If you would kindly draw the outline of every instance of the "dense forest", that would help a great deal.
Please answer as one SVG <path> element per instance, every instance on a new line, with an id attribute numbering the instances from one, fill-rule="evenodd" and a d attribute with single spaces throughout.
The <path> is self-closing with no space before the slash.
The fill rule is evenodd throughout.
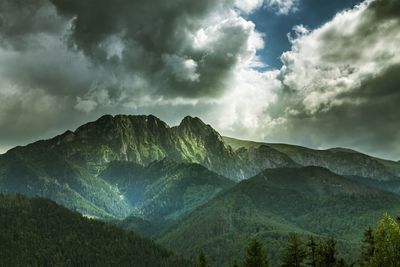
<path id="1" fill-rule="evenodd" d="M 318 267 L 348 267 L 352 266 L 369 267 L 396 267 L 400 266 L 400 219 L 395 220 L 386 213 L 375 229 L 370 228 L 365 230 L 359 257 L 348 261 L 342 258 L 337 249 L 337 242 L 334 238 L 318 239 L 311 235 L 307 240 L 302 240 L 300 236 L 295 233 L 291 233 L 288 238 L 287 245 L 281 258 L 278 266 L 285 267 L 303 267 L 307 266 Z M 234 261 L 231 267 L 268 267 L 272 266 L 269 258 L 267 249 L 261 241 L 255 236 L 250 242 L 244 254 L 242 262 Z M 198 258 L 198 266 L 203 267 L 211 267 L 204 252 L 200 252 Z"/>
<path id="2" fill-rule="evenodd" d="M 95 220 L 86 218 L 78 213 L 69 210 L 47 199 L 37 198 L 29 199 L 21 195 L 11 196 L 0 196 L 0 266 L 126 266 L 149 267 L 183 267 L 192 266 L 192 263 L 174 254 L 151 241 L 138 236 L 132 232 Z"/>
<path id="3" fill-rule="evenodd" d="M 232 260 L 240 260 L 240 255 L 247 245 L 249 237 L 256 234 L 260 240 L 267 245 L 271 264 L 279 264 L 289 233 L 298 233 L 303 240 L 311 235 L 323 239 L 331 236 L 337 239 L 337 249 L 343 258 L 349 261 L 358 257 L 360 252 L 359 243 L 362 239 L 364 229 L 374 225 L 382 216 L 386 212 L 394 216 L 400 214 L 400 197 L 351 180 L 319 167 L 269 169 L 252 178 L 245 180 L 234 187 L 222 193 L 202 207 L 197 209 L 166 232 L 161 234 L 157 241 L 165 247 L 189 257 L 196 257 L 199 251 L 203 251 L 214 266 L 229 266 Z"/>
<path id="4" fill-rule="evenodd" d="M 27 198 L 21 195 L 9 196 L 0 195 L 0 266 L 140 266 L 212 267 L 203 251 L 199 252 L 197 264 L 178 256 L 149 240 L 139 236 L 130 231 L 123 230 L 113 225 L 84 217 L 80 214 L 69 210 L 49 200 L 41 198 Z M 375 228 L 366 229 L 360 248 L 360 255 L 350 260 L 343 259 L 337 248 L 337 241 L 333 238 L 324 238 L 312 236 L 305 238 L 298 234 L 294 233 L 289 234 L 286 247 L 281 255 L 279 263 L 272 265 L 269 251 L 271 244 L 265 243 L 256 236 L 252 237 L 240 260 L 232 259 L 231 266 L 242 267 L 265 267 L 269 266 L 296 267 L 306 266 L 323 267 L 344 267 L 348 266 L 375 267 L 400 267 L 400 221 L 385 214 Z"/>

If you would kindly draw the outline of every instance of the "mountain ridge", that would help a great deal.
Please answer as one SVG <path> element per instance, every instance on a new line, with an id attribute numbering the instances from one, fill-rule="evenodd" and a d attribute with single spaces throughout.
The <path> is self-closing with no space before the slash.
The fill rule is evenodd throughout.
<path id="1" fill-rule="evenodd" d="M 254 141 L 241 140 L 223 136 L 224 140 L 229 146 L 230 144 L 235 151 L 242 147 L 253 148 L 263 146 L 268 146 L 285 154 L 297 163 L 303 166 L 310 166 L 310 165 L 326 167 L 335 172 L 342 175 L 352 175 L 375 179 L 384 181 L 396 179 L 400 178 L 400 164 L 398 164 L 394 161 L 376 158 L 354 150 L 345 148 L 334 148 L 323 150 L 313 149 L 296 145 L 292 145 L 280 143 L 252 142 Z M 351 167 L 346 166 L 346 164 L 350 165 L 352 164 L 361 166 L 357 169 L 351 169 Z M 373 168 L 364 169 L 362 165 Z M 336 161 L 339 162 L 334 165 L 332 164 L 328 164 Z"/>
<path id="2" fill-rule="evenodd" d="M 389 182 L 391 183 L 379 188 L 400 192 L 400 180 L 394 171 L 398 165 L 393 162 L 383 162 L 359 153 L 349 153 L 345 151 L 319 151 L 288 145 L 277 145 L 239 140 L 221 136 L 217 131 L 197 117 L 186 116 L 179 125 L 171 127 L 166 123 L 152 115 L 147 116 L 143 115 L 104 115 L 97 120 L 85 124 L 72 131 L 67 131 L 51 139 L 38 141 L 29 145 L 17 147 L 0 156 L 0 193 L 21 193 L 30 196 L 37 195 L 47 197 L 90 216 L 124 218 L 132 214 L 132 202 L 123 194 L 124 187 L 100 176 L 112 162 L 127 162 L 145 167 L 167 158 L 178 163 L 198 164 L 214 173 L 214 177 L 223 176 L 237 182 L 256 175 L 266 169 L 274 168 L 301 167 L 305 165 L 313 165 L 325 167 L 339 174 L 356 177 L 362 181 L 373 180 L 371 184 Z M 161 174 L 157 179 L 163 179 Z"/>
<path id="3" fill-rule="evenodd" d="M 244 153 L 239 157 L 233 153 L 232 149 L 224 144 L 222 136 L 209 125 L 204 123 L 197 117 L 186 116 L 178 126 L 171 127 L 153 115 L 146 116 L 120 115 L 113 116 L 105 115 L 95 121 L 87 123 L 77 128 L 74 132 L 68 131 L 51 139 L 38 141 L 23 147 L 19 146 L 10 150 L 6 154 L 32 149 L 42 145 L 47 145 L 47 149 L 53 149 L 80 140 L 81 145 L 88 145 L 88 136 L 92 137 L 91 143 L 102 141 L 97 148 L 103 153 L 102 157 L 97 157 L 97 161 L 110 161 L 110 153 L 114 156 L 113 160 L 124 160 L 133 161 L 146 166 L 153 161 L 160 160 L 166 157 L 171 157 L 178 161 L 183 160 L 202 164 L 209 169 L 232 179 L 241 180 L 256 174 L 266 168 L 283 165 L 288 166 L 296 165 L 285 155 L 275 151 L 282 159 L 278 163 L 267 162 L 255 170 L 248 166 L 249 160 L 243 158 L 249 157 Z M 225 164 L 219 164 L 219 157 L 223 157 Z M 104 148 L 104 143 L 109 142 L 108 148 Z M 129 140 L 132 136 L 139 140 Z M 90 136 L 93 132 L 95 132 L 95 136 Z M 98 136 L 99 132 L 104 136 Z M 243 160 L 248 162 L 239 162 Z"/>

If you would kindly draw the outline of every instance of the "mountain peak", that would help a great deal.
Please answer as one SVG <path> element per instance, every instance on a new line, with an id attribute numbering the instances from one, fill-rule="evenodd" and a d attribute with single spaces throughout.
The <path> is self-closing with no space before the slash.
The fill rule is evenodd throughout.
<path id="1" fill-rule="evenodd" d="M 205 134 L 203 133 L 211 134 L 219 137 L 217 138 L 222 140 L 222 138 L 217 131 L 208 124 L 204 123 L 200 118 L 196 117 L 187 116 L 181 121 L 180 125 L 176 128 L 178 128 L 182 130 L 191 132 L 195 132 L 198 134 Z"/>
<path id="2" fill-rule="evenodd" d="M 104 115 L 95 121 L 85 124 L 79 127 L 76 131 L 76 133 L 81 132 L 85 132 L 93 130 L 106 129 L 117 129 L 121 127 L 132 126 L 140 127 L 141 128 L 155 127 L 170 128 L 165 122 L 153 115 L 124 115 L 120 114 L 118 115 Z"/>
<path id="3" fill-rule="evenodd" d="M 196 117 L 187 116 L 185 117 L 184 117 L 179 126 L 192 125 L 199 125 L 206 126 L 206 125 L 200 118 Z"/>
<path id="4" fill-rule="evenodd" d="M 162 125 L 167 127 L 168 125 L 163 121 L 157 117 L 151 114 L 149 115 L 127 115 L 119 114 L 114 116 L 110 115 L 105 115 L 99 118 L 95 123 L 107 123 L 114 122 L 125 123 L 129 122 L 134 123 L 142 123 L 153 124 Z"/>

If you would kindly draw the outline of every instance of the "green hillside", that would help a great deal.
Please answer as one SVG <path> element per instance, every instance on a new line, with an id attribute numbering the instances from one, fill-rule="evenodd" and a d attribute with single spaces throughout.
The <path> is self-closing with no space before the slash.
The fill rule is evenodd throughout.
<path id="1" fill-rule="evenodd" d="M 127 162 L 113 162 L 99 175 L 105 180 L 118 187 L 131 206 L 131 216 L 125 219 L 124 226 L 132 225 L 132 229 L 135 229 L 134 224 L 139 226 L 136 230 L 141 231 L 143 222 L 147 221 L 157 228 L 165 228 L 189 213 L 194 209 L 204 204 L 214 197 L 220 192 L 233 186 L 235 183 L 227 178 L 220 176 L 208 170 L 204 167 L 198 164 L 178 163 L 168 159 L 152 163 L 146 167 L 142 167 L 133 163 Z M 146 234 L 146 230 L 142 233 Z"/>
<path id="2" fill-rule="evenodd" d="M 40 198 L 29 199 L 22 196 L 0 196 L 0 266 L 111 266 L 164 267 L 193 266 L 191 262 L 177 256 L 151 241 L 138 236 L 132 232 L 94 220 L 88 219 L 77 213 L 71 211 L 51 201 Z"/>
<path id="3" fill-rule="evenodd" d="M 198 250 L 204 250 L 216 266 L 224 266 L 236 258 L 244 248 L 250 237 L 257 234 L 268 246 L 271 258 L 276 262 L 281 256 L 281 250 L 289 232 L 296 232 L 302 235 L 313 235 L 325 237 L 334 236 L 338 239 L 343 255 L 353 259 L 357 253 L 358 243 L 362 237 L 362 233 L 366 227 L 373 225 L 386 211 L 395 214 L 400 214 L 400 197 L 391 193 L 384 192 L 335 174 L 323 168 L 317 167 L 307 167 L 303 168 L 273 169 L 267 170 L 256 176 L 237 185 L 194 212 L 188 217 L 164 235 L 159 237 L 159 242 L 170 248 L 183 253 L 188 256 L 193 256 Z"/>
<path id="4" fill-rule="evenodd" d="M 263 146 L 267 146 L 284 154 L 298 164 L 304 166 L 318 166 L 327 168 L 336 173 L 342 175 L 362 177 L 382 181 L 398 181 L 400 187 L 400 166 L 399 162 L 380 159 L 366 155 L 350 149 L 340 148 L 336 148 L 325 150 L 317 150 L 289 144 L 278 144 L 257 142 L 241 140 L 228 137 L 223 137 L 224 142 L 228 145 L 231 146 L 233 150 L 237 151 L 241 149 L 255 149 Z"/>

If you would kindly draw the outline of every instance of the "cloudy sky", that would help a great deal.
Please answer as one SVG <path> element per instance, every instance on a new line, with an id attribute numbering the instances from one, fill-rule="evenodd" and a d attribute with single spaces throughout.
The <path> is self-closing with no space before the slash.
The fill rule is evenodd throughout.
<path id="1" fill-rule="evenodd" d="M 154 114 L 172 125 L 178 124 L 185 115 L 198 116 L 225 135 L 261 141 L 294 143 L 315 148 L 347 147 L 378 156 L 400 160 L 400 0 L 342 0 L 328 1 L 306 0 L 117 0 L 0 0 L 0 153 L 16 145 L 22 145 L 38 139 L 47 138 L 108 113 Z"/>

